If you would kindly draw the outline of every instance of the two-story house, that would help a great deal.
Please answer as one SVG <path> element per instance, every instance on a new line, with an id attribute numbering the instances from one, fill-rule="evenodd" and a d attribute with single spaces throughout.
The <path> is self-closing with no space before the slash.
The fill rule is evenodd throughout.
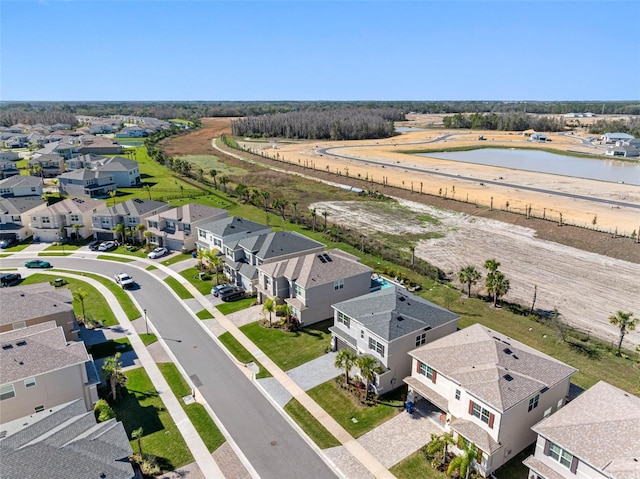
<path id="1" fill-rule="evenodd" d="M 20 175 L 20 171 L 15 163 L 11 161 L 0 160 L 0 179 L 10 178 L 8 177 Z"/>
<path id="2" fill-rule="evenodd" d="M 402 381 L 411 371 L 411 357 L 407 354 L 416 347 L 439 339 L 456 331 L 458 315 L 410 293 L 405 289 L 388 283 L 384 289 L 332 305 L 334 312 L 334 324 L 331 328 L 333 350 L 348 348 L 360 355 L 367 354 L 376 358 L 382 367 L 382 372 L 377 375 L 374 387 L 378 394 L 386 393 L 402 385 Z"/>
<path id="3" fill-rule="evenodd" d="M 29 285 L 23 285 L 10 288 L 0 288 L 0 302 L 3 306 L 0 312 L 0 333 L 23 328 L 51 321 L 61 328 L 67 341 L 74 341 L 78 339 L 79 327 L 77 323 L 73 308 L 73 297 L 71 291 L 66 288 L 56 288 L 48 283 L 38 283 Z"/>
<path id="4" fill-rule="evenodd" d="M 100 155 L 89 153 L 91 154 L 84 154 L 65 161 L 67 170 L 84 169 L 84 168 L 91 169 L 100 164 L 100 161 L 107 159 L 107 157 Z"/>
<path id="5" fill-rule="evenodd" d="M 105 174 L 111 176 L 117 187 L 134 187 L 140 185 L 141 179 L 138 162 L 117 156 L 97 161 L 96 171 L 101 174 Z"/>
<path id="6" fill-rule="evenodd" d="M 538 435 L 534 454 L 523 461 L 529 469 L 529 479 L 640 479 L 640 398 L 611 385 L 601 381 L 576 398 L 559 411 L 546 417 L 532 428 Z"/>
<path id="7" fill-rule="evenodd" d="M 0 150 L 0 161 L 7 161 L 16 162 L 20 160 L 20 156 L 19 153 L 11 151 L 4 150 Z"/>
<path id="8" fill-rule="evenodd" d="M 271 233 L 271 227 L 236 216 L 232 216 L 212 221 L 203 223 L 196 228 L 198 237 L 196 243 L 198 249 L 206 251 L 218 250 L 223 254 L 225 250 L 225 245 L 230 245 L 235 246 L 240 239 Z"/>
<path id="9" fill-rule="evenodd" d="M 411 376 L 404 379 L 414 400 L 419 402 L 424 399 L 443 411 L 446 418 L 445 429 L 451 432 L 459 447 L 464 443 L 474 443 L 478 449 L 477 469 L 485 477 L 535 441 L 536 435 L 530 428 L 544 417 L 563 407 L 569 391 L 570 380 L 576 369 L 538 351 L 479 324 L 474 325 L 413 350 L 409 353 L 413 360 Z"/>
<path id="10" fill-rule="evenodd" d="M 88 412 L 98 399 L 97 386 L 100 382 L 100 378 L 83 342 L 68 342 L 61 327 L 56 327 L 54 320 L 21 329 L 0 333 L 0 370 L 3 374 L 0 378 L 0 424 L 78 399 L 83 399 Z"/>
<path id="11" fill-rule="evenodd" d="M 86 478 L 131 479 L 138 477 L 134 472 L 129 459 L 133 452 L 123 425 L 114 418 L 97 424 L 93 411 L 87 411 L 83 400 L 77 400 L 53 407 L 49 407 L 39 412 L 10 421 L 1 423 L 0 454 L 2 461 L 2 478 L 45 478 L 49 479 L 60 478 L 71 479 Z"/>
<path id="12" fill-rule="evenodd" d="M 165 247 L 171 250 L 188 251 L 195 249 L 197 231 L 197 227 L 201 224 L 226 217 L 228 213 L 226 210 L 192 203 L 172 208 L 149 217 L 145 219 L 147 230 L 152 233 L 148 240 L 152 244 Z"/>
<path id="13" fill-rule="evenodd" d="M 108 173 L 95 170 L 83 169 L 79 169 L 64 173 L 58 177 L 60 192 L 65 195 L 88 198 L 103 197 L 107 196 L 110 191 L 115 191 L 117 186 L 112 175 Z"/>
<path id="14" fill-rule="evenodd" d="M 39 211 L 47 206 L 45 201 L 39 196 L 25 196 L 21 197 L 0 197 L 0 232 L 4 238 L 14 238 L 19 241 L 21 241 L 33 235 L 30 225 L 30 215 Z"/>
<path id="15" fill-rule="evenodd" d="M 66 160 L 70 159 L 78 155 L 78 148 L 73 144 L 66 141 L 52 141 L 45 144 L 44 147 L 36 151 L 35 154 L 41 155 L 52 154 L 60 155 Z"/>
<path id="16" fill-rule="evenodd" d="M 249 291 L 253 291 L 258 278 L 257 267 L 264 264 L 312 253 L 318 253 L 322 251 L 325 245 L 296 232 L 282 231 L 248 237 L 240 240 L 234 245 L 225 245 L 225 264 L 224 269 L 225 273 L 233 283 Z"/>
<path id="17" fill-rule="evenodd" d="M 15 197 L 36 196 L 41 197 L 43 192 L 42 179 L 34 176 L 27 176 L 19 175 L 0 180 L 0 197 Z"/>
<path id="18" fill-rule="evenodd" d="M 81 135 L 77 149 L 79 154 L 91 154 L 106 155 L 121 154 L 123 150 L 121 145 L 112 141 L 111 139 L 103 137 L 99 137 L 92 135 Z"/>
<path id="19" fill-rule="evenodd" d="M 92 215 L 106 207 L 106 202 L 101 200 L 77 198 L 69 198 L 41 209 L 29 215 L 32 230 L 35 241 L 50 242 L 62 241 L 68 238 L 84 239 L 91 235 Z"/>
<path id="20" fill-rule="evenodd" d="M 136 228 L 141 224 L 145 225 L 145 220 L 149 217 L 156 215 L 169 209 L 169 205 L 163 202 L 151 200 L 137 199 L 128 200 L 98 211 L 92 215 L 92 229 L 94 238 L 101 240 L 111 240 L 118 239 L 113 230 L 118 224 L 123 224 L 125 228 Z M 143 239 L 142 234 L 137 232 L 135 233 L 141 242 Z"/>
<path id="21" fill-rule="evenodd" d="M 55 154 L 48 154 L 44 155 L 41 155 L 28 161 L 28 166 L 36 177 L 35 170 L 36 166 L 40 168 L 41 170 L 39 174 L 43 177 L 48 178 L 54 178 L 63 173 L 65 169 L 65 162 L 62 156 Z"/>
<path id="22" fill-rule="evenodd" d="M 258 300 L 262 304 L 267 298 L 274 299 L 278 305 L 285 302 L 291 306 L 292 315 L 303 325 L 308 325 L 333 317 L 332 304 L 354 298 L 370 292 L 372 269 L 360 263 L 358 258 L 340 250 L 335 249 L 329 251 L 309 254 L 257 266 L 258 280 L 256 287 Z"/>

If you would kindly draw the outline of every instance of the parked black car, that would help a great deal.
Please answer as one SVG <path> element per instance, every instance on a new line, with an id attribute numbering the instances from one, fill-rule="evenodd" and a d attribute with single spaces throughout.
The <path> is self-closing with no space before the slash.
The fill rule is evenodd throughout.
<path id="1" fill-rule="evenodd" d="M 20 274 L 16 273 L 6 273 L 0 275 L 0 287 L 6 287 L 13 286 L 21 282 L 22 278 Z"/>
<path id="2" fill-rule="evenodd" d="M 87 247 L 92 251 L 97 251 L 98 249 L 98 248 L 102 242 L 101 240 L 95 240 L 89 243 L 88 243 Z"/>
<path id="3" fill-rule="evenodd" d="M 226 302 L 233 301 L 244 298 L 245 296 L 245 292 L 242 288 L 236 287 L 231 287 L 233 288 L 225 289 L 219 291 L 219 297 L 222 301 Z"/>
<path id="4" fill-rule="evenodd" d="M 17 243 L 17 239 L 14 237 L 8 237 L 0 239 L 0 248 L 3 249 L 9 248 L 11 246 Z"/>

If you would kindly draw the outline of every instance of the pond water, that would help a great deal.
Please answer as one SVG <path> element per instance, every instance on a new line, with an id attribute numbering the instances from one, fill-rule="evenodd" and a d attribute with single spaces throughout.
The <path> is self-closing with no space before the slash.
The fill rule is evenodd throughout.
<path id="1" fill-rule="evenodd" d="M 427 130 L 425 128 L 413 127 L 409 127 L 397 126 L 396 128 L 395 126 L 395 131 L 399 133 L 408 132 L 419 131 L 423 131 Z"/>
<path id="2" fill-rule="evenodd" d="M 432 153 L 418 155 L 441 159 L 537 172 L 612 182 L 622 182 L 640 186 L 640 162 L 629 162 L 606 159 L 603 157 L 595 159 L 575 157 L 532 150 L 504 149 L 480 149 L 468 151 Z"/>

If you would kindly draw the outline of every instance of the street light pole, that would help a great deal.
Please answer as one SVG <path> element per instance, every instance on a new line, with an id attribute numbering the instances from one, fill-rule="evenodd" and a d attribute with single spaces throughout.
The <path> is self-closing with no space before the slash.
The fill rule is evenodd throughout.
<path id="1" fill-rule="evenodd" d="M 146 307 L 144 310 L 143 308 L 145 322 L 146 328 L 146 334 L 148 335 L 149 333 L 147 317 L 147 312 Z"/>

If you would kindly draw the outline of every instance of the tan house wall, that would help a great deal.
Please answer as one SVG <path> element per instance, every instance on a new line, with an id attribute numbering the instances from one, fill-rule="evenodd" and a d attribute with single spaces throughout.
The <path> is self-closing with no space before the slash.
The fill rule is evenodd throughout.
<path id="1" fill-rule="evenodd" d="M 536 442 L 534 457 L 543 463 L 565 479 L 609 479 L 609 477 L 578 458 L 578 464 L 575 475 L 570 470 L 551 457 L 544 454 L 545 438 L 539 435 Z M 562 444 L 557 444 L 561 447 L 562 447 Z"/>
<path id="2" fill-rule="evenodd" d="M 62 312 L 30 319 L 24 321 L 26 327 L 51 321 L 55 321 L 56 325 L 63 328 L 65 339 L 70 342 L 78 340 L 78 333 L 75 315 L 71 309 L 70 311 L 62 311 Z M 18 321 L 13 323 L 0 325 L 0 333 L 11 331 L 15 329 L 20 329 L 22 321 Z"/>

